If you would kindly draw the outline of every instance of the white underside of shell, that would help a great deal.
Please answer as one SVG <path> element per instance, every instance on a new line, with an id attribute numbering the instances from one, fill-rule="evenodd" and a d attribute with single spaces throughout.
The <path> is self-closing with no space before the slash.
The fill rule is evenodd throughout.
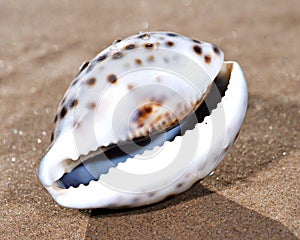
<path id="1" fill-rule="evenodd" d="M 223 67 L 226 71 L 230 71 L 230 78 L 228 87 L 223 98 L 209 116 L 205 117 L 204 121 L 195 125 L 194 130 L 187 130 L 182 136 L 178 136 L 171 142 L 167 141 L 162 145 L 137 155 L 123 163 L 119 163 L 116 167 L 109 169 L 109 173 L 101 175 L 99 181 L 92 181 L 87 185 L 81 185 L 64 189 L 57 186 L 53 183 L 66 172 L 70 165 L 68 160 L 65 165 L 60 161 L 52 163 L 51 169 L 58 169 L 50 172 L 46 161 L 41 163 L 39 178 L 56 202 L 63 206 L 73 208 L 109 208 L 132 207 L 155 203 L 171 195 L 180 193 L 186 190 L 196 182 L 209 174 L 223 158 L 235 139 L 241 127 L 246 111 L 248 98 L 246 81 L 238 62 L 224 62 Z M 48 154 L 47 159 L 78 159 L 78 150 L 68 134 L 63 135 L 57 139 L 53 149 Z"/>

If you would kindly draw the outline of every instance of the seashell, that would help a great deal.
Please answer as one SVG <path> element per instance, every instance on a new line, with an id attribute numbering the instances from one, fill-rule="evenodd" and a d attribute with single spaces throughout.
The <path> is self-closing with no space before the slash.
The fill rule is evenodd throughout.
<path id="1" fill-rule="evenodd" d="M 116 42 L 101 52 L 89 63 L 85 63 L 80 67 L 80 71 L 71 84 L 60 104 L 55 120 L 55 128 L 50 145 L 40 164 L 38 178 L 57 203 L 63 206 L 73 208 L 110 208 L 133 207 L 156 203 L 171 195 L 179 194 L 212 172 L 224 157 L 237 137 L 246 112 L 248 95 L 246 81 L 241 68 L 237 62 L 225 61 L 222 49 L 212 44 L 198 41 L 178 34 L 166 32 L 149 32 L 138 34 Z"/>

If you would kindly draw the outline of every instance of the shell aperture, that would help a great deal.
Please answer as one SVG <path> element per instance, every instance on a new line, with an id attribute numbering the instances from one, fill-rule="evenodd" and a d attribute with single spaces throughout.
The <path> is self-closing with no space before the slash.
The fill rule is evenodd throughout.
<path id="1" fill-rule="evenodd" d="M 127 143 L 121 146 L 116 145 L 100 154 L 94 156 L 78 166 L 69 173 L 64 174 L 62 178 L 57 183 L 63 188 L 67 188 L 71 186 L 77 187 L 81 184 L 87 185 L 91 180 L 97 181 L 100 177 L 101 174 L 106 174 L 112 166 L 114 167 L 121 162 L 125 162 L 128 158 L 132 158 L 137 154 L 142 154 L 144 151 L 153 149 L 156 146 L 162 146 L 165 141 L 173 141 L 176 136 L 181 136 L 188 130 L 193 130 L 195 124 L 203 121 L 206 115 L 207 117 L 211 111 L 217 107 L 217 103 L 221 102 L 221 97 L 224 97 L 228 84 L 224 79 L 216 78 L 213 86 L 207 98 L 209 99 L 210 104 L 209 109 L 204 101 L 195 111 L 195 115 L 187 119 L 172 129 L 156 135 L 140 140 L 136 140 Z"/>

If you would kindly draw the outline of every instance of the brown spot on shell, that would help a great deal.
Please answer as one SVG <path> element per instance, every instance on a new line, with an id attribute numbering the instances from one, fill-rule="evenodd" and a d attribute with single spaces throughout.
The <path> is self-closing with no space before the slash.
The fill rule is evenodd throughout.
<path id="1" fill-rule="evenodd" d="M 128 90 L 132 90 L 134 86 L 130 84 L 128 84 L 127 87 Z"/>
<path id="2" fill-rule="evenodd" d="M 134 114 L 133 118 L 132 119 L 133 122 L 138 123 L 138 125 L 142 124 L 143 123 L 145 119 L 147 119 L 149 115 L 153 111 L 153 107 L 152 105 L 154 104 L 147 104 L 145 105 L 144 105 L 138 109 L 137 110 Z"/>
<path id="3" fill-rule="evenodd" d="M 88 104 L 88 108 L 92 110 L 96 108 L 96 103 L 93 102 Z"/>
<path id="4" fill-rule="evenodd" d="M 91 78 L 86 81 L 87 85 L 92 86 L 96 83 L 96 78 Z"/>
<path id="5" fill-rule="evenodd" d="M 136 59 L 134 60 L 137 65 L 142 65 L 142 60 L 140 59 Z"/>
<path id="6" fill-rule="evenodd" d="M 213 47 L 213 51 L 218 55 L 220 54 L 220 50 L 215 44 Z"/>
<path id="7" fill-rule="evenodd" d="M 174 46 L 174 42 L 170 41 L 169 41 L 165 43 L 167 44 L 166 45 L 170 47 Z"/>
<path id="8" fill-rule="evenodd" d="M 135 45 L 134 44 L 130 44 L 126 46 L 125 45 L 124 50 L 131 50 L 135 48 Z"/>
<path id="9" fill-rule="evenodd" d="M 149 63 L 150 62 L 153 62 L 155 59 L 156 58 L 152 55 L 151 54 L 148 58 Z"/>
<path id="10" fill-rule="evenodd" d="M 79 101 L 77 100 L 79 99 L 75 99 L 71 102 L 70 107 L 71 108 L 76 107 L 77 106 Z"/>
<path id="11" fill-rule="evenodd" d="M 151 121 L 147 123 L 149 126 L 149 130 L 152 132 L 163 128 L 166 129 L 178 123 L 178 119 L 173 119 L 177 117 L 175 117 L 168 112 L 161 114 L 160 114 L 153 119 L 152 120 L 154 108 L 162 105 L 162 104 L 156 101 L 152 101 L 152 102 L 145 105 L 136 110 L 131 119 L 131 125 L 139 127 L 143 127 L 145 123 L 146 122 L 150 120 Z M 162 99 L 160 102 L 163 101 Z"/>
<path id="12" fill-rule="evenodd" d="M 196 39 L 193 39 L 193 42 L 200 44 L 202 43 L 202 42 Z"/>
<path id="13" fill-rule="evenodd" d="M 112 59 L 115 59 L 113 60 L 118 59 L 119 59 L 124 55 L 120 52 L 117 52 L 112 55 Z"/>
<path id="14" fill-rule="evenodd" d="M 205 61 L 208 65 L 211 61 L 211 56 L 207 55 L 205 55 L 204 58 Z"/>
<path id="15" fill-rule="evenodd" d="M 60 118 L 63 119 L 67 113 L 67 111 L 68 111 L 66 107 L 63 107 L 61 110 L 60 114 Z"/>
<path id="16" fill-rule="evenodd" d="M 89 62 L 83 62 L 80 66 L 79 68 L 79 72 L 81 72 L 88 66 Z"/>
<path id="17" fill-rule="evenodd" d="M 177 37 L 178 35 L 174 33 L 170 32 L 171 33 L 167 33 L 167 36 L 173 37 Z"/>
<path id="18" fill-rule="evenodd" d="M 154 44 L 152 43 L 146 43 L 145 42 L 144 47 L 151 50 L 154 48 Z"/>
<path id="19" fill-rule="evenodd" d="M 169 122 L 171 119 L 171 113 L 169 112 L 166 112 L 164 115 L 166 120 L 167 119 Z"/>
<path id="20" fill-rule="evenodd" d="M 107 81 L 111 83 L 116 83 L 117 79 L 117 76 L 115 74 L 111 74 L 107 76 Z"/>
<path id="21" fill-rule="evenodd" d="M 202 53 L 202 48 L 200 46 L 196 45 L 193 47 L 193 48 L 195 52 L 199 55 L 203 54 Z"/>
<path id="22" fill-rule="evenodd" d="M 152 112 L 152 108 L 153 107 L 149 106 L 146 105 L 143 109 L 144 113 L 148 114 Z"/>
<path id="23" fill-rule="evenodd" d="M 51 135 L 51 141 L 50 139 L 51 143 L 54 139 L 54 132 L 52 132 Z"/>
<path id="24" fill-rule="evenodd" d="M 138 38 L 147 39 L 151 36 L 147 33 L 145 33 L 140 35 L 139 34 Z"/>
<path id="25" fill-rule="evenodd" d="M 183 185 L 183 183 L 180 183 L 176 185 L 177 188 L 181 188 Z"/>
<path id="26" fill-rule="evenodd" d="M 107 56 L 105 53 L 104 55 L 100 55 L 96 60 L 98 62 L 105 60 Z"/>

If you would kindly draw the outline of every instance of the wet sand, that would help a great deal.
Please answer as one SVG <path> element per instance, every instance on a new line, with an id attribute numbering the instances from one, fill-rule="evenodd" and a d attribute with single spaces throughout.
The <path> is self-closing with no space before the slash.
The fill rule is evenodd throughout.
<path id="1" fill-rule="evenodd" d="M 175 1 L 46 1 L 15 1 L 1 0 L 0 6 L 0 163 L 1 239 L 191 239 L 296 239 L 300 237 L 299 185 L 300 157 L 299 143 L 300 121 L 300 71 L 299 48 L 300 24 L 300 2 L 296 0 L 284 1 L 193 1 L 189 0 Z M 230 153 L 216 170 L 214 175 L 205 179 L 186 192 L 172 199 L 147 207 L 123 211 L 99 210 L 75 210 L 63 208 L 57 205 L 36 178 L 36 170 L 49 142 L 57 107 L 59 102 L 81 63 L 91 59 L 114 39 L 121 39 L 138 31 L 165 30 L 176 32 L 221 46 L 225 53 L 225 60 L 237 60 L 243 67 L 249 86 L 249 105 L 247 115 L 238 139 Z"/>

